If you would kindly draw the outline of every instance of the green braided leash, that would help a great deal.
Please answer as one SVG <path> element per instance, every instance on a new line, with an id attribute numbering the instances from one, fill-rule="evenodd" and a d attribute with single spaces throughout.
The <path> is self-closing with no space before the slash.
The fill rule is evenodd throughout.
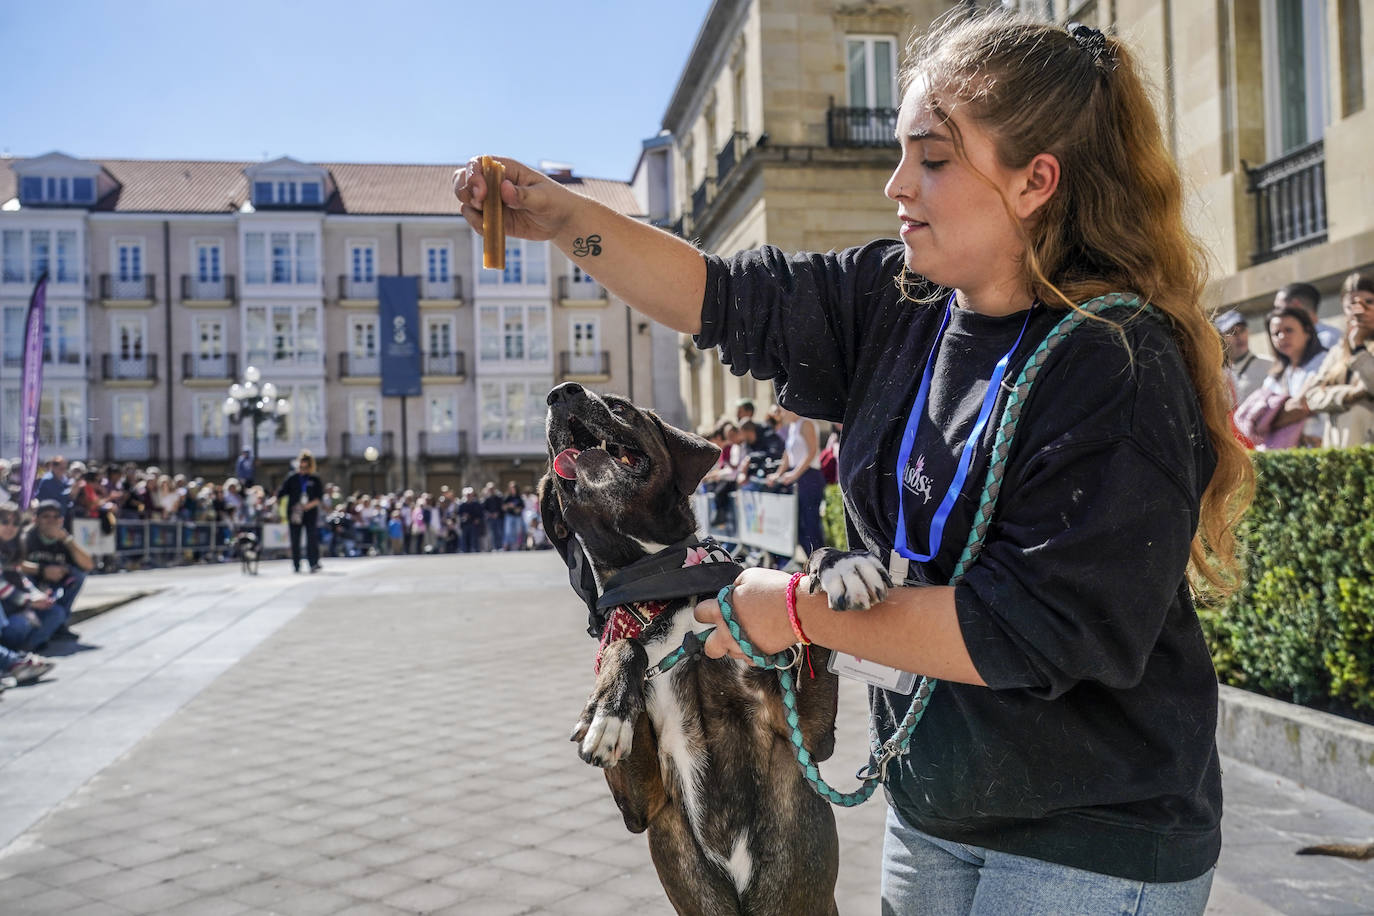
<path id="1" fill-rule="evenodd" d="M 914 731 L 929 704 L 938 680 L 922 676 L 913 697 L 911 706 L 892 736 L 881 744 L 872 736 L 870 762 L 855 774 L 862 784 L 855 792 L 841 793 L 827 784 L 803 742 L 792 671 L 800 655 L 793 649 L 770 655 L 759 654 L 736 621 L 729 600 L 734 585 L 723 587 L 717 597 L 724 622 L 734 639 L 757 667 L 777 668 L 793 748 L 806 780 L 817 793 L 838 806 L 851 807 L 867 801 L 885 777 L 888 764 L 907 751 Z M 1087 301 L 1063 316 L 1031 355 L 1009 393 L 1001 418 L 982 492 L 967 542 L 948 584 L 957 584 L 981 551 L 1000 490 L 1013 439 L 1031 386 L 1056 346 L 1089 316 L 1116 307 L 1134 307 L 1141 311 L 1155 311 L 1150 305 L 1141 305 L 1137 297 L 1113 293 Z"/>

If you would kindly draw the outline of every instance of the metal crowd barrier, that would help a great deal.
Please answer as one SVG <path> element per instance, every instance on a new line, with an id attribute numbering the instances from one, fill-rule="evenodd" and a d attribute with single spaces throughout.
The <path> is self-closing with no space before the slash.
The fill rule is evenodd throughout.
<path id="1" fill-rule="evenodd" d="M 139 561 L 147 565 L 174 565 L 204 561 L 207 557 L 223 560 L 235 559 L 232 545 L 240 530 L 251 530 L 257 534 L 264 560 L 284 555 L 289 551 L 288 525 L 280 523 L 267 523 L 254 526 L 236 526 L 219 522 L 198 522 L 121 519 L 108 531 L 103 530 L 100 520 L 76 519 L 72 521 L 72 533 L 81 547 L 96 558 L 112 557 L 125 561 Z"/>
<path id="2" fill-rule="evenodd" d="M 699 530 L 720 541 L 768 551 L 781 556 L 792 557 L 797 547 L 797 495 L 793 492 L 773 492 L 761 490 L 736 490 L 731 496 L 733 512 L 729 513 L 723 524 L 713 525 L 712 518 L 716 508 L 714 493 L 699 491 L 694 495 L 694 508 Z"/>

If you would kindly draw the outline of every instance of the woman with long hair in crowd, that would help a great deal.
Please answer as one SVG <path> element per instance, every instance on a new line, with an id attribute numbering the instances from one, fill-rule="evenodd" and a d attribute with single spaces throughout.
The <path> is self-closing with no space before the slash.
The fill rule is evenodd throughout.
<path id="1" fill-rule="evenodd" d="M 488 197 L 500 194 L 509 235 L 551 241 L 630 306 L 715 348 L 734 371 L 774 380 L 781 404 L 803 416 L 845 424 L 839 473 L 855 545 L 882 559 L 900 587 L 866 610 L 839 613 L 778 570 L 746 569 L 732 587 L 733 614 L 759 651 L 769 653 L 806 639 L 940 682 L 906 752 L 881 767 L 890 804 L 883 868 L 884 913 L 1203 913 L 1221 843 L 1216 678 L 1190 596 L 1187 568 L 1221 585 L 1235 569 L 1232 528 L 1250 486 L 1250 462 L 1231 430 L 1221 342 L 1201 303 L 1205 258 L 1184 225 L 1182 184 L 1131 51 L 1113 35 L 994 14 L 952 17 L 908 53 L 897 129 L 902 156 L 884 190 L 896 208 L 902 238 L 826 254 L 792 254 L 767 247 L 720 258 L 577 194 L 537 171 L 507 158 L 503 183 L 489 188 L 475 159 L 454 176 L 463 214 L 476 230 Z M 1009 394 L 1033 373 L 1015 437 L 994 467 L 1004 481 L 980 550 L 952 585 L 965 544 L 980 542 L 973 524 Z M 886 742 L 913 701 L 908 693 L 872 690 L 873 727 Z M 697 606 L 697 620 L 715 625 L 705 653 L 743 658 L 712 599 Z"/>

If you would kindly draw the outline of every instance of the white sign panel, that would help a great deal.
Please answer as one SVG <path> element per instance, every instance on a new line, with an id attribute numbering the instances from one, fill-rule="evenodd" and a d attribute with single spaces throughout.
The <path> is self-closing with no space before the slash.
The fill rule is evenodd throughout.
<path id="1" fill-rule="evenodd" d="M 96 519 L 79 519 L 72 520 L 72 533 L 78 545 L 85 551 L 93 556 L 103 556 L 115 553 L 115 538 L 113 530 L 108 534 L 102 533 L 100 521 Z"/>
<path id="2" fill-rule="evenodd" d="M 758 547 L 790 558 L 797 547 L 796 533 L 797 525 L 797 499 L 795 494 L 782 494 L 754 491 L 739 491 L 735 494 L 738 529 L 737 541 L 747 545 Z"/>

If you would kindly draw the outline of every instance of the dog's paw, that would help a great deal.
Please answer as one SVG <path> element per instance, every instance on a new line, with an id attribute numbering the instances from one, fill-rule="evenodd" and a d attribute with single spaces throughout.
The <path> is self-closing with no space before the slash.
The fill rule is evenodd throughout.
<path id="1" fill-rule="evenodd" d="M 821 548 L 813 553 L 808 560 L 806 571 L 809 576 L 809 591 L 814 592 L 818 586 L 826 593 L 830 608 L 837 610 L 863 609 L 883 600 L 892 586 L 892 580 L 886 568 L 866 551 L 840 551 L 833 548 Z"/>
<path id="2" fill-rule="evenodd" d="M 579 755 L 585 762 L 604 768 L 614 767 L 630 753 L 635 725 L 634 718 L 617 715 L 594 697 L 588 703 L 572 733 L 571 740 L 577 743 Z"/>

